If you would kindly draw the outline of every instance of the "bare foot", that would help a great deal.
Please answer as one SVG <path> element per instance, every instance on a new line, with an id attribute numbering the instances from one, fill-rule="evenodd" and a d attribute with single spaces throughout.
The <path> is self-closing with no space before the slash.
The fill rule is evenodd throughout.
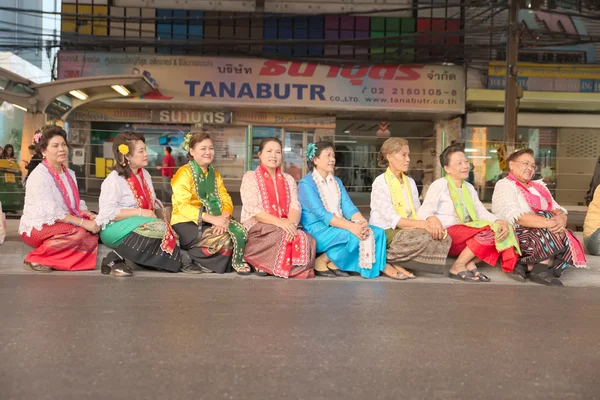
<path id="1" fill-rule="evenodd" d="M 389 277 L 393 279 L 400 280 L 404 280 L 409 279 L 409 277 L 401 272 L 399 271 L 391 265 L 386 263 L 386 267 L 383 271 L 384 274 Z"/>

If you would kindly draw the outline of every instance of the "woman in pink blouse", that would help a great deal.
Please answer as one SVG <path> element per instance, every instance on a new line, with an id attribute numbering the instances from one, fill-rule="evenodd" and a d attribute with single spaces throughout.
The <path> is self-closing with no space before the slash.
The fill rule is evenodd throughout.
<path id="1" fill-rule="evenodd" d="M 243 178 L 240 190 L 242 204 L 241 221 L 248 231 L 244 260 L 253 266 L 260 275 L 268 274 L 285 278 L 309 279 L 314 277 L 315 241 L 310 235 L 297 228 L 301 214 L 301 206 L 298 201 L 297 186 L 293 178 L 289 175 L 281 172 L 280 168 L 282 160 L 282 144 L 278 138 L 267 138 L 260 143 L 258 154 L 261 163 L 256 170 L 247 172 Z"/>

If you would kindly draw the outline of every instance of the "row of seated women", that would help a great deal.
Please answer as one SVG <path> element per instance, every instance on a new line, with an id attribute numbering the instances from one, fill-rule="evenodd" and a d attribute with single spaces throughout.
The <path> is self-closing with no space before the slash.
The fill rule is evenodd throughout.
<path id="1" fill-rule="evenodd" d="M 88 270 L 95 269 L 99 234 L 103 244 L 115 249 L 102 260 L 102 274 L 130 277 L 133 273 L 126 260 L 145 268 L 190 274 L 236 272 L 241 275 L 256 274 L 288 278 L 337 277 L 356 273 L 372 279 L 382 274 L 399 281 L 416 277 L 401 265 L 409 261 L 443 265 L 448 255 L 456 258 L 449 272 L 451 278 L 471 282 L 486 282 L 490 279 L 478 270 L 477 263 L 495 265 L 499 259 L 502 270 L 521 281 L 527 280 L 548 285 L 561 285 L 559 277 L 566 266 L 585 267 L 586 260 L 580 243 L 566 227 L 566 211 L 557 204 L 543 184 L 531 180 L 536 171 L 532 150 L 522 150 L 509 157 L 510 175 L 496 185 L 492 214 L 485 209 L 472 185 L 468 184 L 469 164 L 461 146 L 451 145 L 439 157 L 447 176 L 433 182 L 421 206 L 415 182 L 404 174 L 409 170 L 410 148 L 403 138 L 389 138 L 380 149 L 379 164 L 387 170 L 375 179 L 372 189 L 370 221 L 366 219 L 352 202 L 340 180 L 334 176 L 335 154 L 332 143 L 320 142 L 307 146 L 306 155 L 310 172 L 297 184 L 291 176 L 281 172 L 282 146 L 277 138 L 264 139 L 259 146 L 260 167 L 244 175 L 240 191 L 243 204 L 240 223 L 232 219 L 233 204 L 220 175 L 212 166 L 215 151 L 209 133 L 186 136 L 185 146 L 189 151 L 189 163 L 179 169 L 173 179 L 172 214 L 170 220 L 158 218 L 155 211 L 163 208 L 155 193 L 149 173 L 145 170 L 148 160 L 143 135 L 127 131 L 116 136 L 113 146 L 116 168 L 102 183 L 98 215 L 89 211 L 79 196 L 74 172 L 66 168 L 68 149 L 65 132 L 60 127 L 49 126 L 34 138 L 45 159 L 32 173 L 27 183 L 25 207 L 19 230 L 24 241 L 35 249 L 25 258 L 24 268 L 39 272 L 58 270 Z M 544 264 L 542 273 L 532 272 L 535 264 Z"/>

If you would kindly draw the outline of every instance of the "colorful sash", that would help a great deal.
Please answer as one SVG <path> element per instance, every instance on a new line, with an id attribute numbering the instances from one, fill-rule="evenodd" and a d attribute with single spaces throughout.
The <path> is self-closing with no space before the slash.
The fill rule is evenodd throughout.
<path id="1" fill-rule="evenodd" d="M 208 165 L 206 174 L 202 169 L 193 159 L 188 164 L 191 170 L 193 178 L 195 191 L 198 198 L 202 203 L 208 214 L 212 216 L 221 216 L 222 212 L 222 203 L 218 191 L 218 187 L 215 170 L 212 165 Z M 241 224 L 231 219 L 227 229 L 233 243 L 232 266 L 236 271 L 247 266 L 243 260 L 244 251 L 247 238 L 247 232 Z M 200 216 L 203 213 L 201 209 Z"/>
<path id="2" fill-rule="evenodd" d="M 328 175 L 325 181 L 315 168 L 312 173 L 312 177 L 318 191 L 321 200 L 326 210 L 340 218 L 344 218 L 341 209 L 341 190 L 338 183 L 331 174 Z M 373 231 L 370 229 L 369 237 L 365 240 L 359 240 L 359 267 L 365 269 L 371 269 L 376 260 L 375 255 L 375 241 Z M 331 190 L 329 185 L 335 185 L 335 190 Z"/>
<path id="3" fill-rule="evenodd" d="M 396 211 L 397 215 L 403 218 L 407 218 L 405 201 L 405 197 L 402 192 L 404 190 L 410 206 L 411 212 L 411 219 L 416 219 L 416 214 L 412 199 L 412 195 L 407 177 L 403 172 L 402 175 L 403 185 L 401 185 L 399 180 L 392 172 L 389 167 L 384 174 L 384 177 L 390 191 L 394 210 Z"/>
<path id="4" fill-rule="evenodd" d="M 139 208 L 151 210 L 155 209 L 151 190 L 144 178 L 143 169 L 139 168 L 137 178 L 132 170 L 127 181 Z M 166 227 L 164 235 L 160 246 L 163 251 L 171 255 L 172 255 L 177 243 L 176 235 L 173 231 L 169 222 L 165 218 Z"/>
<path id="5" fill-rule="evenodd" d="M 70 214 L 79 218 L 90 219 L 87 215 L 82 214 L 80 208 L 80 198 L 77 186 L 74 180 L 64 165 L 61 165 L 61 168 L 66 177 L 73 194 L 75 208 L 72 206 L 70 197 L 62 179 L 60 177 L 58 173 L 50 166 L 48 161 L 45 158 L 42 163 L 47 169 L 51 175 L 56 185 L 60 192 L 64 202 L 68 209 Z"/>
<path id="6" fill-rule="evenodd" d="M 466 182 L 463 182 L 462 187 L 462 202 L 455 183 L 448 174 L 446 177 L 451 199 L 452 199 L 456 214 L 463 225 L 475 228 L 482 228 L 488 226 L 493 230 L 496 235 L 495 239 L 495 243 L 497 251 L 501 252 L 514 246 L 515 251 L 520 255 L 521 253 L 519 245 L 512 226 L 509 225 L 509 233 L 506 239 L 500 242 L 496 239 L 498 233 L 499 227 L 497 223 L 490 221 L 485 221 L 477 219 L 474 203 L 468 190 Z M 467 212 L 472 221 L 467 223 L 465 221 L 465 216 L 464 209 L 467 208 Z"/>
<path id="7" fill-rule="evenodd" d="M 278 218 L 287 218 L 290 209 L 291 201 L 291 195 L 289 186 L 285 178 L 278 167 L 276 171 L 275 185 L 267 169 L 261 164 L 255 171 L 256 178 L 263 207 L 266 212 Z M 305 232 L 298 229 L 296 235 L 292 241 L 286 240 L 286 234 L 283 237 L 276 263 L 273 270 L 273 274 L 277 276 L 288 276 L 292 265 L 305 266 L 309 261 L 307 255 L 307 238 Z"/>
<path id="8" fill-rule="evenodd" d="M 531 181 L 527 183 L 539 192 L 541 196 L 547 201 L 547 206 L 544 210 L 541 205 L 541 198 L 532 193 L 520 182 L 516 178 L 511 172 L 507 178 L 514 183 L 519 191 L 524 197 L 535 214 L 541 211 L 552 213 L 553 199 L 550 193 L 546 187 L 538 182 Z M 586 267 L 587 263 L 584 250 L 580 242 L 569 229 L 565 229 L 565 233 L 567 237 L 568 245 L 569 246 L 573 256 L 573 265 L 579 268 Z"/>

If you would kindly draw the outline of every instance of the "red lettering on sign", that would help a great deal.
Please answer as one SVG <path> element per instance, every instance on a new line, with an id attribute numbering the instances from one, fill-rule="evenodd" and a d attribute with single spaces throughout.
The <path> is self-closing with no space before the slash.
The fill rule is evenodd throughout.
<path id="1" fill-rule="evenodd" d="M 74 70 L 68 70 L 64 72 L 64 78 L 79 78 L 80 76 L 80 71 L 78 70 L 72 71 Z"/>
<path id="2" fill-rule="evenodd" d="M 400 66 L 390 65 L 375 65 L 371 66 L 349 65 L 335 66 L 337 65 L 329 65 L 329 70 L 325 78 L 336 78 L 339 76 L 350 80 L 352 85 L 360 85 L 364 82 L 363 78 L 367 77 L 374 80 L 418 80 L 421 76 L 419 70 L 424 69 L 423 65 Z M 286 61 L 268 60 L 263 62 L 263 66 L 259 72 L 259 76 L 280 76 L 286 74 L 291 77 L 313 77 L 319 64 L 313 63 L 288 62 Z"/>

